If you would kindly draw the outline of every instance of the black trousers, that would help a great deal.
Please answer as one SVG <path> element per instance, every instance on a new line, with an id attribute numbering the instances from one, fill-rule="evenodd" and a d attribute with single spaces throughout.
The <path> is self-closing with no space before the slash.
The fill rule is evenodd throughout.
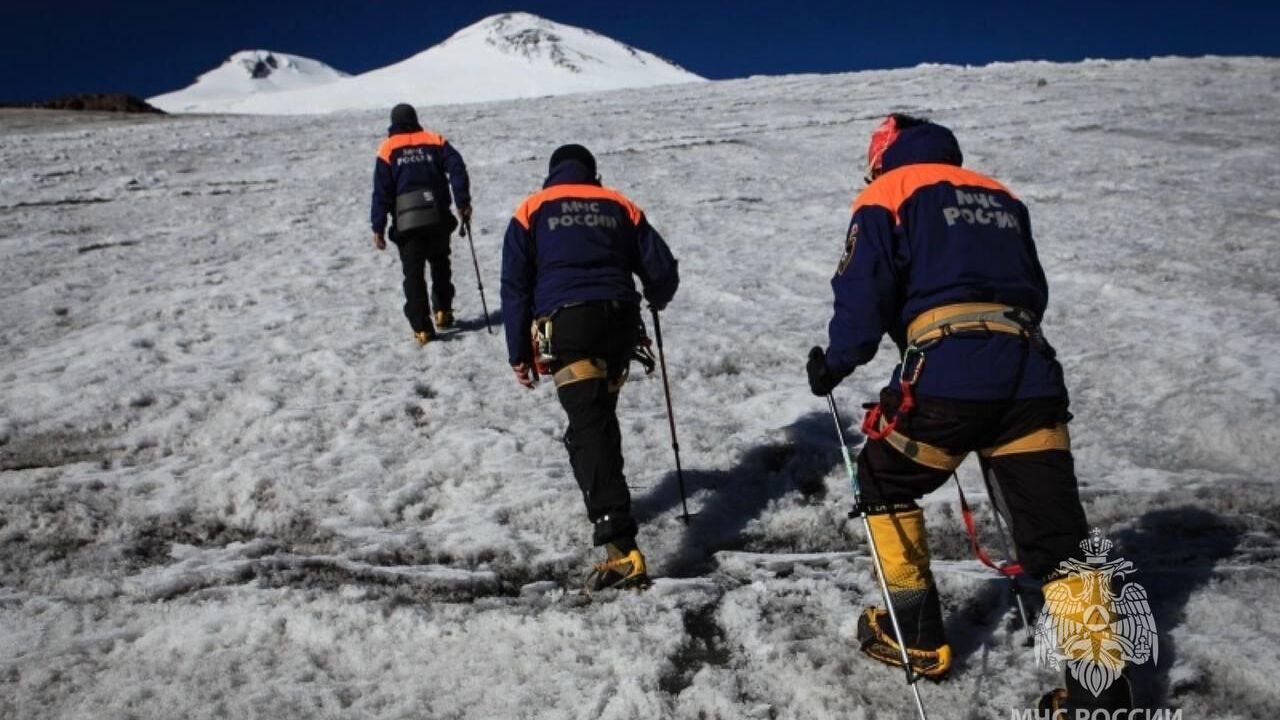
<path id="1" fill-rule="evenodd" d="M 551 368 L 553 372 L 575 361 L 592 358 L 604 361 L 607 377 L 579 381 L 559 387 L 556 393 L 569 419 L 564 442 L 593 527 L 594 545 L 633 539 L 638 530 L 631 514 L 630 494 L 623 471 L 624 462 L 621 446 L 621 433 L 617 416 L 618 384 L 626 372 L 637 340 L 640 318 L 638 305 L 618 302 L 595 302 L 563 308 L 552 317 L 552 352 L 556 359 Z"/>
<path id="2" fill-rule="evenodd" d="M 431 317 L 432 303 L 437 310 L 452 310 L 455 289 L 451 281 L 451 256 L 450 239 L 452 231 L 446 227 L 440 230 L 416 231 L 400 234 L 392 232 L 391 238 L 398 248 L 404 275 L 403 287 L 405 298 L 404 313 L 415 332 L 435 332 Z M 427 284 L 425 276 L 428 263 L 431 276 L 431 296 L 429 302 Z"/>
<path id="3" fill-rule="evenodd" d="M 1088 535 L 1088 525 L 1080 502 L 1071 451 L 1048 450 L 997 456 L 986 459 L 1008 510 L 1008 520 L 1019 560 L 1028 574 L 1042 581 L 1051 575 L 1061 561 L 1080 554 L 1078 543 Z M 912 440 L 928 443 L 958 455 L 1007 443 L 1040 429 L 1069 421 L 1068 398 L 1062 397 L 993 402 L 967 401 L 920 396 L 914 409 L 899 424 L 897 430 Z M 858 456 L 858 474 L 868 506 L 909 504 L 942 486 L 952 473 L 917 464 L 884 441 L 868 441 Z M 885 417 L 892 417 L 901 399 L 897 393 L 886 389 L 880 394 Z"/>

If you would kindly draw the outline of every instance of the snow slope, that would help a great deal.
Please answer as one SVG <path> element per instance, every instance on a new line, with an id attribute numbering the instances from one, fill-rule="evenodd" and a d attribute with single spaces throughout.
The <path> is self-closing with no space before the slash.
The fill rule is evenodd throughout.
<path id="1" fill-rule="evenodd" d="M 702 78 L 652 54 L 618 42 L 588 30 L 557 23 L 526 13 L 508 13 L 492 16 L 459 31 L 443 42 L 398 63 L 334 82 L 283 93 L 222 96 L 192 107 L 198 111 L 267 114 L 310 114 L 352 109 L 388 108 L 400 102 L 422 105 L 474 102 L 695 82 Z"/>
<path id="2" fill-rule="evenodd" d="M 219 67 L 202 75 L 189 87 L 154 97 L 149 100 L 151 104 L 167 112 L 214 112 L 229 103 L 253 96 L 321 86 L 349 76 L 317 60 L 266 50 L 249 50 L 235 53 Z"/>
<path id="3" fill-rule="evenodd" d="M 957 129 L 970 167 L 995 174 L 1028 203 L 1053 291 L 1046 325 L 1073 390 L 1073 436 L 1088 514 L 1138 568 L 1161 629 L 1159 667 L 1143 670 L 1142 696 L 1197 718 L 1266 718 L 1280 702 L 1273 669 L 1280 660 L 1280 494 L 1273 449 L 1280 445 L 1280 211 L 1280 60 L 1206 58 L 1057 65 L 1029 63 L 760 79 L 437 109 L 431 123 L 464 153 L 474 176 L 478 260 L 495 306 L 501 235 L 513 206 L 539 184 L 554 144 L 579 140 L 598 152 L 602 175 L 642 205 L 679 255 L 684 285 L 663 319 L 693 523 L 682 525 L 659 380 L 637 377 L 622 392 L 623 449 L 657 583 L 651 592 L 585 605 L 558 589 L 575 585 L 594 552 L 560 436 L 565 422 L 548 386 L 526 393 L 512 381 L 500 335 L 485 334 L 464 241 L 454 244 L 462 330 L 420 351 L 402 317 L 398 260 L 369 246 L 367 211 L 370 160 L 384 127 L 383 111 L 328 116 L 107 118 L 10 111 L 0 113 L 0 656 L 0 718 L 898 718 L 912 713 L 900 674 L 860 658 L 852 638 L 857 610 L 877 596 L 824 405 L 806 391 L 804 353 L 824 336 L 831 290 L 867 135 L 888 109 L 926 112 Z M 953 679 L 921 688 L 936 718 L 1007 718 L 1055 681 L 1017 641 L 1003 584 L 970 558 L 949 489 L 925 502 L 957 666 Z M 836 392 L 848 422 L 891 372 L 888 346 Z M 960 469 L 988 534 L 992 529 L 974 466 Z"/>

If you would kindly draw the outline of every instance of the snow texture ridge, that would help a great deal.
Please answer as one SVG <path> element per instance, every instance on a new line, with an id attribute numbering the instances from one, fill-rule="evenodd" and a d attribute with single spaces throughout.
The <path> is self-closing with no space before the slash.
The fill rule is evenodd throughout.
<path id="1" fill-rule="evenodd" d="M 901 674 L 860 657 L 853 637 L 858 609 L 879 599 L 825 404 L 807 392 L 806 349 L 822 341 L 867 136 L 889 110 L 926 114 L 956 129 L 969 167 L 996 176 L 1027 203 L 1052 292 L 1044 330 L 1061 357 L 1072 394 L 1072 437 L 1085 508 L 1148 589 L 1160 634 L 1160 665 L 1139 677 L 1141 699 L 1193 718 L 1268 719 L 1280 705 L 1273 669 L 1280 661 L 1280 488 L 1273 455 L 1280 444 L 1280 61 L 1248 57 L 914 69 L 735 81 L 436 108 L 424 120 L 465 153 L 475 187 L 475 246 L 486 288 L 498 287 L 502 234 L 513 208 L 539 185 L 556 144 L 578 141 L 595 151 L 604 180 L 637 201 L 680 259 L 683 286 L 662 319 L 693 523 L 682 524 L 660 380 L 636 372 L 620 396 L 627 472 L 655 587 L 586 604 L 571 592 L 596 554 L 563 444 L 564 417 L 548 385 L 527 393 L 513 383 L 500 334 L 486 335 L 465 241 L 455 240 L 458 330 L 419 350 L 402 315 L 400 263 L 368 241 L 369 168 L 386 126 L 385 109 L 301 118 L 208 116 L 100 117 L 0 110 L 0 701 L 1 719 L 193 718 L 843 719 L 911 717 Z M 936 718 L 1007 718 L 1057 681 L 1022 644 L 1004 581 L 972 559 L 950 489 L 923 502 L 957 668 L 951 680 L 921 688 Z M 857 405 L 875 396 L 895 362 L 889 342 L 835 393 L 855 444 Z M 974 461 L 959 470 L 992 552 L 1000 548 Z"/>
<path id="2" fill-rule="evenodd" d="M 244 83 L 232 84 L 211 76 L 227 68 L 242 69 L 247 62 L 260 69 L 259 58 L 234 56 L 225 66 L 206 75 L 191 88 L 151 99 L 163 110 L 265 114 L 312 114 L 354 109 L 385 108 L 404 101 L 418 106 L 523 98 L 702 81 L 700 77 L 650 53 L 620 43 L 592 31 L 557 23 L 526 13 L 507 13 L 487 18 L 461 30 L 439 44 L 398 63 L 349 78 L 306 74 L 317 81 L 277 88 L 280 92 L 247 91 Z M 201 86 L 216 84 L 217 93 Z"/>

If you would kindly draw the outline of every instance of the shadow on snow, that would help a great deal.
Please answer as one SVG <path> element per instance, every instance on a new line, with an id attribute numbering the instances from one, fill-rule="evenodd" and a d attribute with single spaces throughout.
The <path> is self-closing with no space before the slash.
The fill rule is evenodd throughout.
<path id="1" fill-rule="evenodd" d="M 707 574 L 716 551 L 743 549 L 766 552 L 781 549 L 770 545 L 769 538 L 751 534 L 748 526 L 773 502 L 792 492 L 798 492 L 809 500 L 820 501 L 826 492 L 825 479 L 842 460 L 828 413 L 816 412 L 804 416 L 781 431 L 782 441 L 757 446 L 745 452 L 735 466 L 727 470 L 688 470 L 684 472 L 686 490 L 691 499 L 697 496 L 695 513 L 666 572 L 670 577 L 687 577 Z M 646 523 L 666 513 L 681 512 L 679 484 L 676 472 L 666 474 L 652 490 L 633 502 L 633 514 L 639 523 Z M 786 547 L 787 552 L 804 552 L 801 548 Z M 829 551 L 839 548 L 823 547 L 810 550 Z"/>

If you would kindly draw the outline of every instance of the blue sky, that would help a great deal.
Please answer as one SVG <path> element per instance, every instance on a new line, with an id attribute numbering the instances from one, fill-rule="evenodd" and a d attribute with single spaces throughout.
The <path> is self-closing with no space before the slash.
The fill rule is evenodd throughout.
<path id="1" fill-rule="evenodd" d="M 1109 58 L 1215 54 L 1280 55 L 1280 2 L 1096 1 L 895 0 L 828 2 L 722 2 L 621 0 L 613 3 L 466 0 L 438 1 L 224 0 L 148 2 L 137 0 L 0 0 L 0 100 L 31 100 L 69 92 L 119 91 L 147 96 L 182 87 L 239 49 L 263 48 L 316 58 L 353 74 L 395 62 L 439 42 L 459 28 L 494 13 L 519 9 L 588 28 L 656 53 L 711 79 L 802 72 L 828 72 L 909 66 L 925 61 L 978 64 L 996 60 Z"/>

